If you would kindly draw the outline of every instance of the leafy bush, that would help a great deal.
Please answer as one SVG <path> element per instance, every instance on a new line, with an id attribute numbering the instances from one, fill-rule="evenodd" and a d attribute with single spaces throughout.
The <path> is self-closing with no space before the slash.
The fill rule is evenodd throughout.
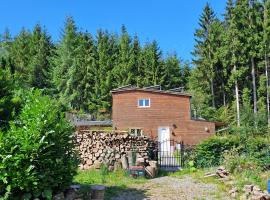
<path id="1" fill-rule="evenodd" d="M 237 147 L 239 148 L 234 148 L 228 151 L 224 152 L 223 157 L 223 164 L 227 170 L 228 169 L 231 173 L 240 173 L 244 172 L 248 170 L 253 171 L 251 170 L 261 171 L 261 168 L 257 161 L 254 157 L 251 157 L 248 155 L 241 153 L 242 147 L 242 146 Z"/>
<path id="2" fill-rule="evenodd" d="M 58 103 L 47 96 L 42 96 L 40 91 L 36 90 L 28 93 L 25 104 L 16 122 L 11 123 L 10 128 L 6 133 L 0 133 L 0 197 L 7 199 L 13 199 L 20 198 L 29 199 L 35 197 L 42 197 L 47 199 L 51 198 L 53 192 L 61 190 L 70 184 L 76 172 L 78 162 L 72 139 L 73 128 L 68 123 L 60 111 L 60 107 Z"/>
<path id="3" fill-rule="evenodd" d="M 270 158 L 270 146 L 269 142 L 266 138 L 258 137 L 241 137 L 241 135 L 236 136 L 230 135 L 225 136 L 215 136 L 208 139 L 204 141 L 195 147 L 193 154 L 193 158 L 197 167 L 208 167 L 220 165 L 224 159 L 229 162 L 230 168 L 234 169 L 238 165 L 242 165 L 246 165 L 250 166 L 255 165 L 260 168 L 264 169 L 269 168 Z"/>
<path id="4" fill-rule="evenodd" d="M 194 160 L 197 167 L 208 167 L 215 166 L 219 165 L 224 151 L 229 150 L 233 148 L 238 146 L 240 142 L 239 138 L 235 136 L 229 136 L 231 137 L 226 136 L 220 137 L 222 136 L 214 136 L 204 141 L 195 147 L 193 157 L 194 155 Z"/>

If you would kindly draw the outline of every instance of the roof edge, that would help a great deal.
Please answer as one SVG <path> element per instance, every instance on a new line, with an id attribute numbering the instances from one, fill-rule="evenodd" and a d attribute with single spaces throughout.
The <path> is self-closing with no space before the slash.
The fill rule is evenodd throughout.
<path id="1" fill-rule="evenodd" d="M 166 94 L 170 95 L 185 96 L 191 97 L 193 96 L 187 93 L 173 91 L 167 90 L 159 90 L 150 88 L 146 88 L 130 87 L 125 87 L 123 88 L 119 88 L 111 90 L 111 93 L 120 93 L 134 91 L 150 92 L 155 93 Z"/>

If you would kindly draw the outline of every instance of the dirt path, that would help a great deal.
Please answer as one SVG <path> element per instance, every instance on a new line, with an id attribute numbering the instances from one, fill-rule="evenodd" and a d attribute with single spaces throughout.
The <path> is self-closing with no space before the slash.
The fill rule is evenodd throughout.
<path id="1" fill-rule="evenodd" d="M 148 182 L 142 185 L 137 185 L 122 192 L 117 196 L 110 199 L 115 200 L 219 200 L 228 200 L 230 199 L 227 194 L 225 194 L 219 191 L 217 185 L 212 184 L 208 184 L 202 183 L 188 176 L 181 178 L 177 178 L 165 176 L 165 177 L 156 178 L 148 181 Z"/>

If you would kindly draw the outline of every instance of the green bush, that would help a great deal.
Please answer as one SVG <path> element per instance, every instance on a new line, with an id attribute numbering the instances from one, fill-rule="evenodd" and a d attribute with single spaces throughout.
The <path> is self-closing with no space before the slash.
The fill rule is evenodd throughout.
<path id="1" fill-rule="evenodd" d="M 238 146 L 240 142 L 239 138 L 235 136 L 214 136 L 210 138 L 209 138 L 201 143 L 195 147 L 193 154 L 194 159 L 196 167 L 208 167 L 215 166 L 219 165 L 224 151 L 229 150 L 233 148 Z"/>
<path id="2" fill-rule="evenodd" d="M 225 136 L 214 136 L 204 141 L 195 147 L 193 154 L 193 158 L 197 167 L 208 167 L 220 165 L 223 161 L 224 157 L 231 164 L 230 168 L 234 168 L 241 163 L 244 167 L 245 164 L 249 166 L 255 165 L 263 169 L 269 168 L 270 158 L 270 144 L 267 138 L 259 137 L 241 137 L 241 135 L 236 136 L 232 135 Z"/>
<path id="3" fill-rule="evenodd" d="M 78 162 L 72 139 L 73 128 L 66 121 L 58 103 L 47 96 L 42 96 L 41 92 L 36 90 L 27 94 L 26 102 L 17 120 L 10 124 L 10 128 L 6 133 L 0 133 L 0 196 L 4 199 L 30 199 L 36 197 L 41 197 L 47 199 L 51 199 L 52 193 L 63 189 L 70 184 L 76 172 Z"/>

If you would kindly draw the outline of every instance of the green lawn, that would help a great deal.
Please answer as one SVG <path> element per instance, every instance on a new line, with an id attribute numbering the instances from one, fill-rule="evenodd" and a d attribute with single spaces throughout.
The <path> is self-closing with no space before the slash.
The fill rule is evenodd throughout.
<path id="1" fill-rule="evenodd" d="M 138 178 L 134 179 L 134 178 L 128 176 L 127 172 L 121 170 L 114 172 L 102 172 L 102 170 L 88 170 L 86 171 L 78 171 L 78 174 L 74 177 L 74 182 L 79 183 L 85 185 L 90 185 L 101 184 L 106 186 L 105 199 L 109 199 L 109 197 L 114 196 L 119 192 L 124 191 L 122 190 L 127 190 L 128 188 L 137 184 L 142 184 L 146 182 L 148 180 L 145 178 Z"/>

